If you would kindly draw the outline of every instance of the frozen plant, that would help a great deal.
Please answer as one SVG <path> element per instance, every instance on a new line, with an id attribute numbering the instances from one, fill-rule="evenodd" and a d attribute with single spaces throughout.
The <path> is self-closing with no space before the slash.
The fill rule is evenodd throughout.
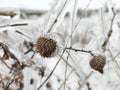
<path id="1" fill-rule="evenodd" d="M 0 90 L 106 90 L 104 89 L 111 90 L 119 90 L 120 88 L 119 82 L 120 66 L 119 59 L 120 61 L 120 48 L 119 44 L 120 40 L 119 9 L 119 0 L 118 2 L 110 0 L 109 1 L 97 0 L 55 0 L 52 4 L 51 9 L 47 11 L 32 10 L 28 10 L 24 8 L 11 9 L 5 10 L 0 10 Z"/>

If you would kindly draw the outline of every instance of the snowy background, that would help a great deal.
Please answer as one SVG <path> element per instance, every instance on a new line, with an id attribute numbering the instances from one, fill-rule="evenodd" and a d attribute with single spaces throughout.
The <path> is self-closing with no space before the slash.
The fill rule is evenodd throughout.
<path id="1" fill-rule="evenodd" d="M 43 85 L 39 90 L 120 90 L 120 18 L 120 0 L 35 0 L 0 0 L 0 90 L 37 90 L 40 85 Z M 62 34 L 64 39 L 59 42 L 59 44 L 64 44 L 63 47 L 69 47 L 71 46 L 76 49 L 83 50 L 91 51 L 95 55 L 105 55 L 107 63 L 104 68 L 104 73 L 102 74 L 94 70 L 90 67 L 89 63 L 92 57 L 89 53 L 81 52 L 76 52 L 73 50 L 65 50 L 62 56 L 58 56 L 50 58 L 44 58 L 37 54 L 32 57 L 34 53 L 33 51 L 26 53 L 25 52 L 29 50 L 36 41 L 37 37 L 48 32 L 52 34 L 54 32 Z M 7 46 L 7 56 L 3 58 L 4 52 L 3 46 L 5 49 Z M 103 44 L 108 38 L 108 41 L 105 47 L 105 51 L 103 48 Z M 111 29 L 112 31 L 110 36 L 107 35 Z M 55 68 L 55 64 L 60 60 L 60 61 Z M 42 84 L 46 79 L 48 77 L 49 77 L 46 82 Z M 16 57 L 12 57 L 11 53 Z M 54 71 L 51 75 L 49 74 Z M 26 66 L 21 66 L 25 64 Z"/>

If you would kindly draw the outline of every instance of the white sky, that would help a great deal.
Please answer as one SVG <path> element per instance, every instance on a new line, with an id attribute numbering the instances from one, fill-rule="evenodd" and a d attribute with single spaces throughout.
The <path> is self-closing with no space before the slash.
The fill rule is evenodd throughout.
<path id="1" fill-rule="evenodd" d="M 23 8 L 37 10 L 49 10 L 50 6 L 50 2 L 51 4 L 53 0 L 0 0 L 0 8 L 11 8 L 9 7 L 14 8 Z"/>
<path id="2" fill-rule="evenodd" d="M 35 10 L 49 10 L 54 0 L 0 0 L 0 8 L 23 8 Z M 111 3 L 112 2 L 118 7 L 120 7 L 120 0 L 90 0 L 91 2 L 89 8 L 89 9 L 93 9 L 102 7 L 106 2 L 107 1 L 109 1 Z M 87 4 L 89 0 L 78 0 L 78 1 L 77 5 L 81 8 L 84 8 Z"/>

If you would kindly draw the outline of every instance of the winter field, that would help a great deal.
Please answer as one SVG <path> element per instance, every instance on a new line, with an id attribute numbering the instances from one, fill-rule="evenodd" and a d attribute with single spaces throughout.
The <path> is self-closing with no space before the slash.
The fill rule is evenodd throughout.
<path id="1" fill-rule="evenodd" d="M 120 90 L 120 0 L 35 0 L 0 0 L 0 90 Z"/>

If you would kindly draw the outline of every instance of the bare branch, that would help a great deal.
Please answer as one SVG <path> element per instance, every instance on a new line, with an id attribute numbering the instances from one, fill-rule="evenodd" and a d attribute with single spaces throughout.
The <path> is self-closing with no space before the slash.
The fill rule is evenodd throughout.
<path id="1" fill-rule="evenodd" d="M 81 49 L 76 49 L 71 47 L 67 47 L 64 49 L 74 50 L 72 51 L 79 52 L 77 51 L 82 52 L 83 52 L 91 54 L 91 56 L 93 56 L 95 55 L 91 52 L 93 51 L 89 51 Z"/>
<path id="2" fill-rule="evenodd" d="M 51 76 L 55 70 L 61 59 L 65 51 L 65 48 L 61 56 L 60 57 L 60 58 L 57 62 L 53 69 L 49 75 L 43 82 L 37 89 L 38 90 L 46 83 Z"/>
<path id="3" fill-rule="evenodd" d="M 107 38 L 104 42 L 102 46 L 102 47 L 105 52 L 106 46 L 111 36 L 113 31 L 112 26 L 113 28 L 113 24 L 116 14 L 114 10 L 114 8 L 112 8 L 113 16 L 111 22 L 109 31 L 107 35 Z"/>
<path id="4" fill-rule="evenodd" d="M 20 26 L 25 26 L 29 24 L 27 23 L 15 23 L 17 24 L 13 24 L 0 26 L 0 28 L 5 27 L 6 27 L 13 26 L 11 27 Z"/>
<path id="5" fill-rule="evenodd" d="M 9 90 L 9 86 L 13 83 L 16 75 L 14 75 L 12 80 L 11 78 L 11 80 L 7 82 L 7 84 L 4 88 L 4 90 Z"/>
<path id="6" fill-rule="evenodd" d="M 85 79 L 81 86 L 77 89 L 80 90 L 81 90 L 86 83 L 87 81 L 93 73 L 93 71 L 91 71 Z"/>
<path id="7" fill-rule="evenodd" d="M 64 89 L 62 90 L 65 90 L 66 84 L 67 71 L 68 71 L 67 68 L 68 70 L 68 66 L 67 62 L 68 64 L 69 55 L 68 53 L 67 59 L 65 63 L 66 63 L 65 68 L 65 76 L 64 85 Z"/>
<path id="8" fill-rule="evenodd" d="M 58 89 L 59 90 L 61 89 L 65 82 L 66 81 L 67 81 L 73 72 L 73 69 L 72 69 L 66 78 L 66 80 L 64 80 L 64 81 L 60 86 Z"/>
<path id="9" fill-rule="evenodd" d="M 55 24 L 56 24 L 58 18 L 61 14 L 64 8 L 67 3 L 68 0 L 66 0 L 62 8 L 58 14 L 54 21 L 47 32 L 50 32 Z"/>

